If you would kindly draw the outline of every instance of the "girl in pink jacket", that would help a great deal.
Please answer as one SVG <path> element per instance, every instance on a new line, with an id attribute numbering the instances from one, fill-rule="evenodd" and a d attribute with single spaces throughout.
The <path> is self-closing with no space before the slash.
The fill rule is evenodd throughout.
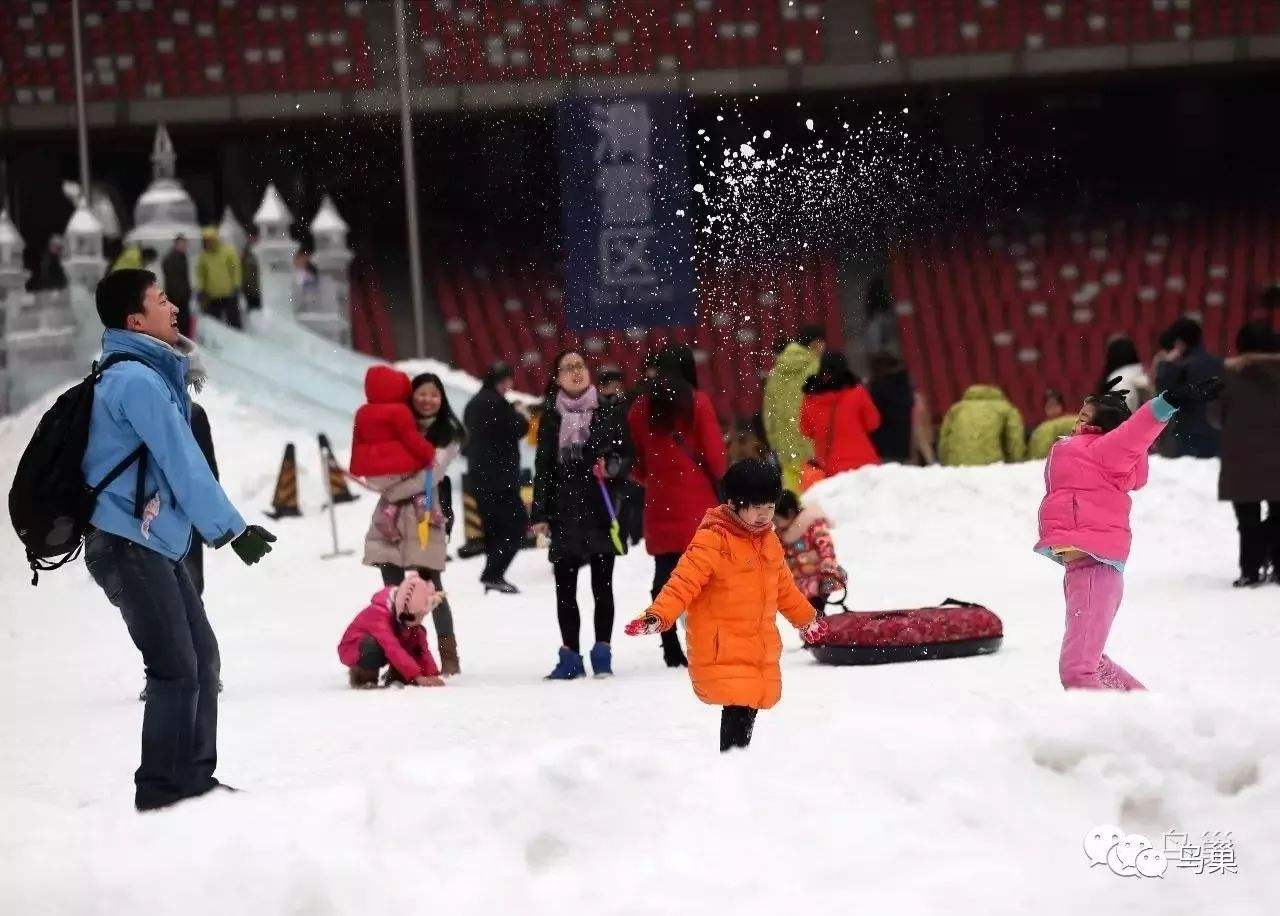
<path id="1" fill-rule="evenodd" d="M 1123 593 L 1123 570 L 1131 548 L 1129 493 L 1146 485 L 1148 473 L 1147 452 L 1177 410 L 1186 405 L 1213 400 L 1221 389 L 1221 381 L 1215 378 L 1201 383 L 1179 386 L 1163 393 L 1131 414 L 1125 398 L 1128 392 L 1110 390 L 1085 400 L 1072 435 L 1058 441 L 1050 450 L 1045 468 L 1046 494 L 1039 510 L 1039 540 L 1035 549 L 1065 566 L 1066 627 L 1060 655 L 1060 678 L 1064 687 L 1125 690 L 1144 689 L 1140 682 L 1104 654 L 1106 641 Z"/>
<path id="2" fill-rule="evenodd" d="M 348 669 L 350 686 L 354 688 L 377 687 L 379 672 L 385 666 L 389 666 L 384 679 L 385 686 L 394 683 L 433 687 L 445 685 L 430 650 L 424 626 L 426 616 L 442 602 L 444 597 L 429 580 L 422 579 L 416 571 L 408 571 L 401 585 L 382 589 L 373 596 L 370 604 L 354 618 L 345 631 L 338 646 L 339 659 Z"/>

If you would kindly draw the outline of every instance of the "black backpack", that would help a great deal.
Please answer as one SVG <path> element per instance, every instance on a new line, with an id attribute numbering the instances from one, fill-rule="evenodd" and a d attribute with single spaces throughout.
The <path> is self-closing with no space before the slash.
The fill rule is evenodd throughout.
<path id="1" fill-rule="evenodd" d="M 135 516 L 141 518 L 148 450 L 142 445 L 127 456 L 93 487 L 85 481 L 81 464 L 87 446 L 95 385 L 109 367 L 121 362 L 144 362 L 136 357 L 117 353 L 94 365 L 89 376 L 62 394 L 43 416 L 19 462 L 9 497 L 9 510 L 16 533 L 23 544 L 33 573 L 32 585 L 37 585 L 39 572 L 55 570 L 78 557 L 99 495 L 134 463 L 138 462 L 138 481 L 135 496 Z"/>

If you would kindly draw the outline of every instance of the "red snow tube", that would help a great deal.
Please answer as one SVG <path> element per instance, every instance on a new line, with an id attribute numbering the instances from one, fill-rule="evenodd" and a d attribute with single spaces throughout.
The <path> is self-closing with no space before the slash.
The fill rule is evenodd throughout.
<path id="1" fill-rule="evenodd" d="M 998 650 L 1003 639 L 1002 622 L 998 616 L 984 606 L 948 598 L 939 606 L 902 610 L 836 613 L 827 617 L 829 630 L 823 642 L 809 647 L 819 663 L 835 665 L 861 665 L 920 660 L 953 658 L 992 653 Z"/>

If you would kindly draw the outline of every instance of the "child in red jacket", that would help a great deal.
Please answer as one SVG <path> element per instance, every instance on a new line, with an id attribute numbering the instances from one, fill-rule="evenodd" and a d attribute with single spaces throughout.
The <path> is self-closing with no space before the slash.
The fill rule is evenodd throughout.
<path id="1" fill-rule="evenodd" d="M 843 587 L 843 573 L 837 562 L 827 517 L 816 504 L 802 505 L 796 494 L 789 490 L 784 492 L 776 504 L 775 527 L 784 549 L 787 564 L 798 587 L 808 599 L 820 616 L 824 615 L 828 596 Z"/>
<path id="2" fill-rule="evenodd" d="M 431 582 L 410 570 L 400 586 L 383 589 L 374 595 L 370 604 L 354 618 L 344 633 L 338 647 L 338 658 L 348 667 L 350 687 L 357 688 L 376 688 L 380 669 L 389 665 L 383 684 L 395 683 L 429 687 L 444 686 L 437 664 L 430 651 L 424 626 L 425 616 L 443 601 L 443 593 L 437 592 Z"/>

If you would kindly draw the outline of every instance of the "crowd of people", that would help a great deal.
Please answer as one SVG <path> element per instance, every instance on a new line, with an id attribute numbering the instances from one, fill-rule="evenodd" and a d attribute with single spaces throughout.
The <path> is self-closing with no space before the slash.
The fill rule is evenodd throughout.
<path id="1" fill-rule="evenodd" d="M 342 635 L 337 653 L 353 688 L 395 683 L 439 687 L 462 669 L 444 580 L 453 500 L 447 471 L 461 454 L 483 525 L 486 555 L 480 578 L 486 593 L 518 594 L 506 573 L 530 530 L 545 544 L 553 573 L 560 647 L 548 681 L 585 677 L 577 583 L 583 566 L 591 572 L 593 638 L 587 657 L 595 677 L 612 676 L 614 561 L 641 540 L 653 561 L 652 604 L 624 628 L 629 635 L 658 635 L 665 665 L 689 668 L 696 696 L 721 708 L 721 750 L 748 746 L 757 712 L 780 699 L 778 612 L 810 643 L 823 639 L 827 602 L 846 584 L 824 515 L 802 496 L 818 479 L 886 461 L 932 461 L 920 400 L 900 362 L 884 353 L 873 360 L 873 380 L 865 386 L 818 328 L 805 328 L 782 353 L 765 387 L 763 417 L 723 433 L 688 346 L 668 344 L 649 356 L 635 391 L 627 395 L 616 370 L 595 374 L 583 349 L 558 354 L 537 412 L 513 403 L 511 368 L 494 365 L 459 420 L 438 375 L 410 377 L 388 366 L 371 367 L 353 431 L 351 471 L 378 495 L 366 536 L 363 563 L 377 569 L 382 586 Z M 224 787 L 214 776 L 220 658 L 203 603 L 202 545 L 231 547 L 250 566 L 270 554 L 275 535 L 240 518 L 218 483 L 209 424 L 189 395 L 203 377 L 194 345 L 181 332 L 181 311 L 150 270 L 122 265 L 101 281 L 95 295 L 105 334 L 81 471 L 95 494 L 83 553 L 91 576 L 120 612 L 146 667 L 142 761 L 135 775 L 137 809 L 161 808 Z M 1033 449 L 1049 445 L 1037 551 L 1064 565 L 1067 616 L 1059 669 L 1063 686 L 1131 690 L 1142 685 L 1103 651 L 1120 599 L 1130 541 L 1128 493 L 1146 484 L 1148 454 L 1161 438 L 1179 455 L 1222 455 L 1220 497 L 1233 503 L 1240 525 L 1241 587 L 1280 581 L 1280 342 L 1267 324 L 1250 323 L 1239 331 L 1236 355 L 1223 361 L 1204 352 L 1199 325 L 1184 318 L 1168 330 L 1150 369 L 1142 366 L 1130 341 L 1112 340 L 1098 385 L 1072 419 L 1060 394 L 1046 399 L 1048 432 L 1032 431 Z M 939 435 L 938 456 L 944 463 L 985 463 L 1023 459 L 1028 448 L 1019 414 L 993 386 L 977 386 L 949 411 Z M 532 426 L 536 444 L 531 509 L 520 498 L 520 446 Z M 427 640 L 427 617 L 434 623 L 441 660 L 437 665 Z"/>

